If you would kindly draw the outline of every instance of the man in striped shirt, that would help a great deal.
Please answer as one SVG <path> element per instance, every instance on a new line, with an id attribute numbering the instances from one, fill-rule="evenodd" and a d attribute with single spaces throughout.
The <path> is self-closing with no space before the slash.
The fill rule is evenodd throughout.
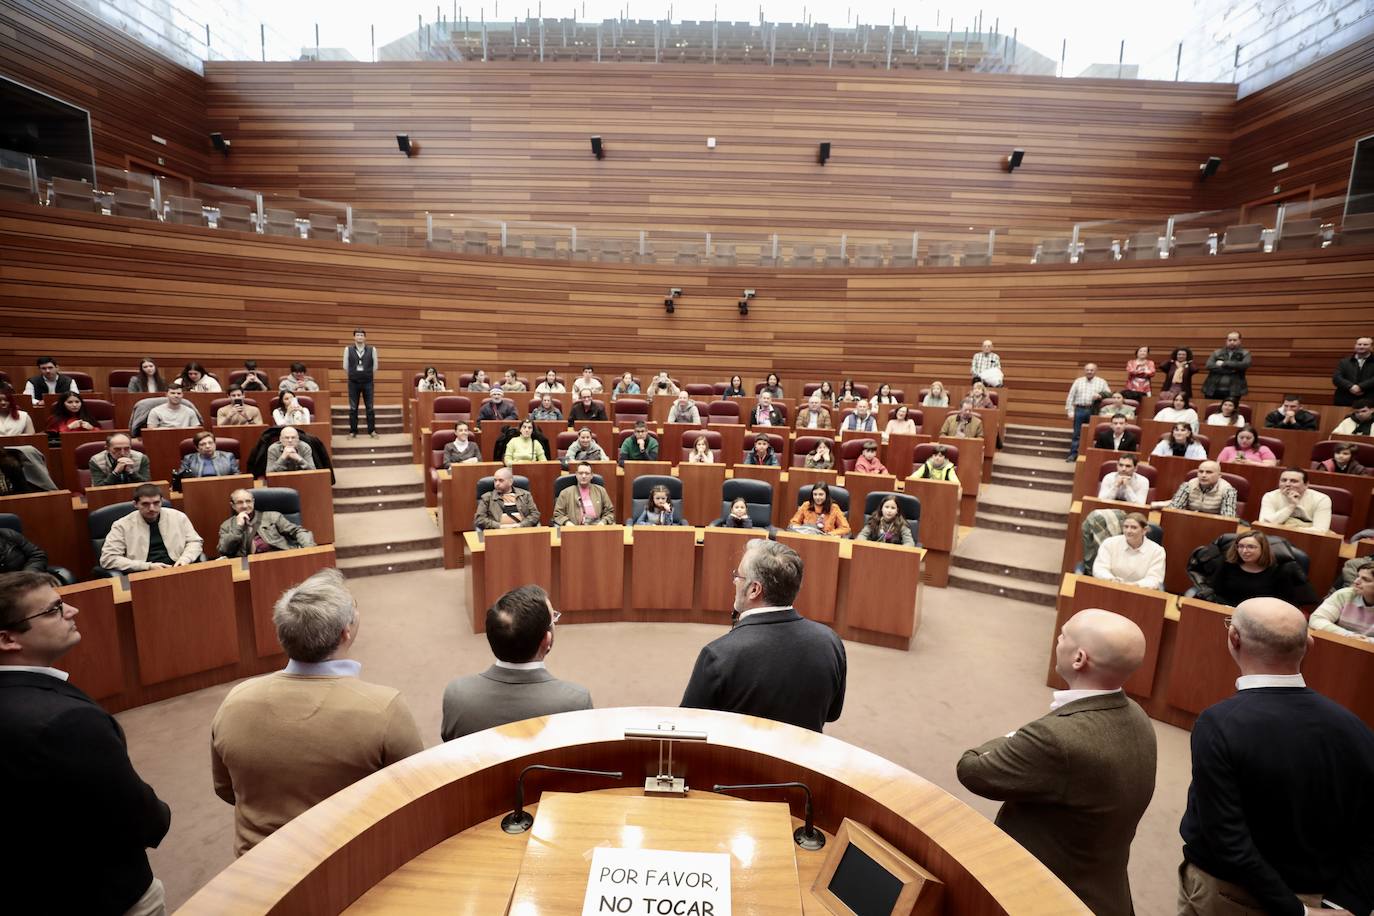
<path id="1" fill-rule="evenodd" d="M 1105 381 L 1096 375 L 1097 368 L 1094 363 L 1087 363 L 1084 367 L 1083 374 L 1073 382 L 1066 398 L 1065 408 L 1067 416 L 1073 421 L 1073 434 L 1066 461 L 1072 462 L 1076 460 L 1082 427 L 1091 419 L 1095 402 L 1111 393 L 1110 388 Z"/>

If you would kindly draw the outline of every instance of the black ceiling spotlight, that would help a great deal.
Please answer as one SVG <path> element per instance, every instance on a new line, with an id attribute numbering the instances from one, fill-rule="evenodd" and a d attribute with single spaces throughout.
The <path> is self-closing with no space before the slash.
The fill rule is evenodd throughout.
<path id="1" fill-rule="evenodd" d="M 1021 166 L 1024 156 L 1024 149 L 1020 148 L 1014 148 L 1008 157 L 1006 166 L 1008 173 L 1012 172 L 1017 168 Z"/>
<path id="2" fill-rule="evenodd" d="M 605 158 L 605 152 L 601 136 L 597 135 L 590 138 L 590 143 L 592 152 L 596 159 L 601 160 Z"/>
<path id="3" fill-rule="evenodd" d="M 827 141 L 819 143 L 818 160 L 819 165 L 824 166 L 831 155 L 831 143 Z"/>
<path id="4" fill-rule="evenodd" d="M 1213 175 L 1217 172 L 1222 161 L 1220 157 L 1214 156 L 1209 156 L 1205 163 L 1199 165 L 1200 175 L 1200 180 L 1205 180 Z"/>
<path id="5" fill-rule="evenodd" d="M 743 296 L 737 303 L 738 311 L 741 316 L 748 316 L 749 312 L 749 300 L 753 299 L 756 295 L 756 290 L 752 289 L 744 289 Z"/>
<path id="6" fill-rule="evenodd" d="M 226 156 L 230 153 L 231 141 L 225 138 L 221 132 L 213 132 L 210 136 L 213 148 Z"/>
<path id="7" fill-rule="evenodd" d="M 396 138 L 398 149 L 409 158 L 418 154 L 419 150 L 419 143 L 411 140 L 410 134 L 397 134 Z"/>

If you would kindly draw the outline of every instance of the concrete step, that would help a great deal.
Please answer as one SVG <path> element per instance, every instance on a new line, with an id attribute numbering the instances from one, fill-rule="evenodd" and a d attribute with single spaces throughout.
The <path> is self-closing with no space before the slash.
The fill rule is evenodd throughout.
<path id="1" fill-rule="evenodd" d="M 1061 544 L 1066 536 L 1066 523 L 1056 523 L 1008 513 L 998 506 L 986 506 L 980 501 L 975 516 L 975 527 L 1018 534 L 1024 534 L 1057 541 Z"/>
<path id="2" fill-rule="evenodd" d="M 386 545 L 433 539 L 437 539 L 440 534 L 435 518 L 429 511 L 417 508 L 402 508 L 391 510 L 374 510 L 364 514 L 348 514 L 336 519 L 336 548 L 342 557 L 344 548 L 370 548 L 375 552 L 379 549 L 385 551 Z"/>
<path id="3" fill-rule="evenodd" d="M 342 574 L 347 578 L 395 574 L 426 569 L 443 568 L 443 552 L 441 548 L 395 552 L 384 556 L 378 555 L 348 559 L 338 558 L 337 566 Z"/>
<path id="4" fill-rule="evenodd" d="M 409 451 L 391 453 L 381 453 L 365 456 L 336 455 L 333 460 L 334 466 L 338 468 L 355 468 L 381 466 L 391 466 L 411 464 L 412 460 Z"/>
<path id="5" fill-rule="evenodd" d="M 1072 480 L 1074 476 L 1074 465 L 1064 460 L 1063 453 L 1056 457 L 1029 456 L 1023 455 L 999 453 L 994 460 L 994 471 L 1005 471 L 1025 476 L 1039 476 Z"/>
<path id="6" fill-rule="evenodd" d="M 994 511 L 1026 518 L 1051 522 L 1066 523 L 1072 497 L 1057 491 L 1028 489 L 988 483 L 984 483 L 980 488 L 978 499 L 979 507 L 993 507 Z"/>
<path id="7" fill-rule="evenodd" d="M 999 450 L 999 454 L 1033 457 L 1062 460 L 1066 452 L 1067 444 L 1056 444 L 1043 447 L 1017 444 L 1008 444 Z"/>
<path id="8" fill-rule="evenodd" d="M 1006 435 L 1031 436 L 1054 438 L 1062 438 L 1067 441 L 1071 436 L 1071 428 L 1048 427 L 1025 424 L 1009 424 L 1004 428 Z"/>
<path id="9" fill-rule="evenodd" d="M 404 424 L 398 419 L 393 422 L 385 422 L 379 417 L 374 428 L 380 435 L 404 434 Z M 346 420 L 340 423 L 336 420 L 331 427 L 331 431 L 337 436 L 346 436 L 349 432 L 349 427 Z M 360 437 L 366 433 L 366 427 L 365 420 L 360 419 L 359 429 Z"/>
<path id="10" fill-rule="evenodd" d="M 336 558 L 341 559 L 358 559 L 372 557 L 377 558 L 388 557 L 400 553 L 438 549 L 442 547 L 441 538 L 437 535 L 399 539 L 384 543 L 359 544 L 340 546 L 336 545 Z"/>
<path id="11" fill-rule="evenodd" d="M 335 438 L 334 447 L 336 451 L 365 451 L 375 449 L 389 448 L 393 449 L 404 448 L 409 449 L 411 444 L 409 435 L 402 433 L 379 433 L 379 438 L 373 439 L 363 429 L 356 438 L 348 438 L 347 434 Z"/>
<path id="12" fill-rule="evenodd" d="M 958 544 L 951 559 L 952 566 L 1011 577 L 1055 587 L 1059 583 L 1063 549 L 1062 542 L 1020 533 L 1008 533 L 1000 530 L 974 527 Z"/>
<path id="13" fill-rule="evenodd" d="M 1072 493 L 1073 487 L 1072 480 L 1062 480 L 1052 479 L 1041 476 L 1023 475 L 1019 473 L 1005 473 L 994 467 L 991 483 L 1006 486 L 1030 489 L 1046 490 L 1065 493 Z"/>
<path id="14" fill-rule="evenodd" d="M 373 495 L 339 498 L 336 491 L 333 507 L 335 513 L 355 513 L 424 507 L 425 497 L 422 490 L 408 493 Z"/>
<path id="15" fill-rule="evenodd" d="M 952 565 L 949 576 L 949 586 L 1050 607 L 1057 605 L 1058 584 L 1050 585 L 1017 577 L 1014 570 L 1012 575 L 987 572 Z"/>
<path id="16" fill-rule="evenodd" d="M 409 485 L 421 485 L 425 482 L 423 472 L 418 464 L 402 467 L 391 467 L 372 469 L 348 469 L 337 471 L 334 492 L 338 495 L 341 488 L 352 488 L 372 486 Z M 346 495 L 362 495 L 360 494 L 342 494 Z"/>
<path id="17" fill-rule="evenodd" d="M 398 404 L 374 404 L 374 412 L 380 417 L 383 413 L 401 415 L 404 409 Z M 340 414 L 347 416 L 349 408 L 346 392 L 338 401 L 331 404 L 331 413 L 336 415 Z M 365 406 L 360 402 L 359 409 L 360 413 L 365 412 Z"/>

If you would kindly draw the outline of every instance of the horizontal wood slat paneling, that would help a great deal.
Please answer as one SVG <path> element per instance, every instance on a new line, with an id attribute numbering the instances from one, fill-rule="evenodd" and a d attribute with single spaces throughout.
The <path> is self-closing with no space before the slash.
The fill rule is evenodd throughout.
<path id="1" fill-rule="evenodd" d="M 155 165 L 162 156 L 166 168 L 197 179 L 204 178 L 210 147 L 205 118 L 204 80 L 72 3 L 38 0 L 6 0 L 0 7 L 0 74 L 90 111 L 96 165 L 124 169 L 129 155 Z M 168 141 L 165 146 L 151 140 L 154 133 Z"/>
<path id="2" fill-rule="evenodd" d="M 371 216 L 417 212 L 586 226 L 737 230 L 853 228 L 884 232 L 1043 227 L 1065 233 L 1074 220 L 1138 217 L 1198 209 L 1197 163 L 1227 146 L 1234 102 L 1234 86 L 969 74 L 666 66 L 649 64 L 251 63 L 211 62 L 205 66 L 209 123 L 233 139 L 233 155 L 217 164 L 219 182 L 247 188 L 298 190 L 303 196 L 353 204 Z M 422 150 L 409 160 L 395 147 L 397 133 L 409 133 Z M 1023 168 L 1008 175 L 1003 164 L 1013 146 L 1027 150 Z M 590 154 L 589 137 L 602 136 L 607 157 L 599 162 Z M 817 165 L 817 144 L 833 143 L 831 162 Z"/>
<path id="3" fill-rule="evenodd" d="M 1289 190 L 1314 184 L 1316 198 L 1346 194 L 1355 140 L 1374 132 L 1374 35 L 1347 47 L 1277 83 L 1241 99 L 1236 106 L 1230 157 L 1222 169 L 1232 206 L 1273 194 L 1275 185 Z M 1288 161 L 1289 169 L 1273 174 L 1272 166 Z"/>
<path id="4" fill-rule="evenodd" d="M 592 265 L 353 248 L 339 243 L 255 238 L 107 217 L 0 204 L 0 292 L 9 318 L 0 341 L 0 364 L 28 364 L 35 352 L 51 352 L 69 366 L 133 364 L 146 351 L 170 364 L 194 357 L 212 365 L 237 365 L 246 356 L 274 366 L 298 357 L 341 380 L 337 355 L 355 324 L 366 326 L 388 368 L 383 400 L 398 397 L 391 370 L 434 363 L 449 371 L 514 368 L 534 376 L 551 366 L 567 372 L 589 359 L 605 377 L 625 367 L 642 373 L 665 368 L 687 380 L 760 377 L 772 368 L 790 380 L 849 374 L 869 383 L 888 381 L 911 392 L 935 378 L 960 384 L 979 340 L 992 335 L 1005 362 L 1015 418 L 1062 422 L 1063 392 L 1084 361 L 1098 361 L 1107 380 L 1120 385 L 1123 365 L 1138 344 L 1150 344 L 1158 356 L 1175 346 L 1192 346 L 1203 359 L 1233 327 L 1243 331 L 1256 360 L 1250 401 L 1262 406 L 1288 389 L 1329 404 L 1331 368 L 1357 335 L 1368 332 L 1369 291 L 1374 288 L 1374 248 L 1234 256 L 1209 262 L 988 268 L 936 271 L 785 271 Z M 738 316 L 734 303 L 745 286 L 759 290 L 748 318 Z M 670 285 L 685 289 L 674 316 L 665 315 L 660 301 Z"/>

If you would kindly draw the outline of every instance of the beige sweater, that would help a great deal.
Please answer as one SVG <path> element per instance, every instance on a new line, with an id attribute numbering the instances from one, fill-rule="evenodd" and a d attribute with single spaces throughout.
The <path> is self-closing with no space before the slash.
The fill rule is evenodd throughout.
<path id="1" fill-rule="evenodd" d="M 137 510 L 114 522 L 104 543 L 99 563 L 102 568 L 126 573 L 151 569 L 147 559 L 150 538 L 149 527 Z M 178 510 L 165 507 L 160 510 L 159 530 L 168 554 L 175 564 L 178 560 L 188 563 L 196 561 L 203 552 L 203 539 L 195 530 L 188 517 Z"/>
<path id="2" fill-rule="evenodd" d="M 241 855 L 308 808 L 366 776 L 424 748 L 411 713 L 396 689 L 364 682 L 353 676 L 291 674 L 279 672 L 242 682 L 228 693 L 212 722 L 212 769 L 216 795 L 235 806 L 235 853 Z"/>

